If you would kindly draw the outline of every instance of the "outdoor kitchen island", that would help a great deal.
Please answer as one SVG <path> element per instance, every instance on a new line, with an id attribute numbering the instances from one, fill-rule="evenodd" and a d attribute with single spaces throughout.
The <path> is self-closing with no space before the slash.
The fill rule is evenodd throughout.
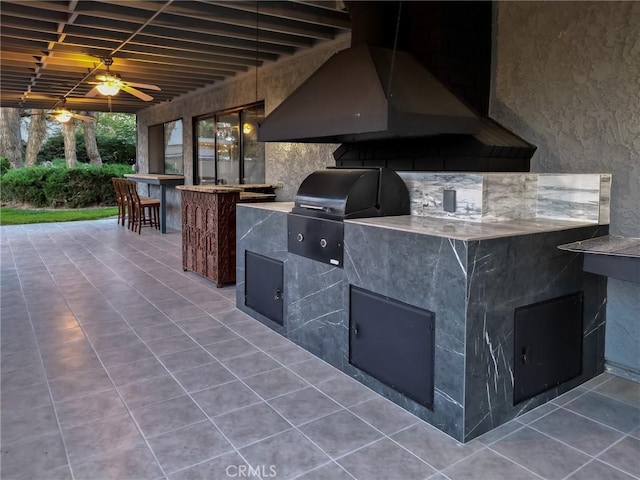
<path id="1" fill-rule="evenodd" d="M 469 440 L 565 392 L 603 371 L 606 279 L 582 271 L 580 254 L 560 251 L 558 245 L 608 234 L 608 226 L 576 221 L 536 219 L 485 224 L 439 218 L 404 216 L 350 220 L 344 221 L 344 269 L 287 252 L 287 216 L 294 205 L 290 202 L 237 205 L 237 307 L 288 338 L 461 442 Z M 389 378 L 394 371 L 383 364 L 405 360 L 403 352 L 413 350 L 416 338 L 422 343 L 421 365 L 410 366 L 431 381 L 410 392 L 405 378 Z M 398 306 L 400 314 L 386 317 L 387 326 L 370 325 L 382 329 L 383 338 L 376 338 L 367 325 L 353 325 L 352 305 L 374 304 L 373 314 Z M 404 311 L 410 318 L 423 312 L 428 328 L 420 330 L 415 321 L 402 321 Z M 254 305 L 256 289 L 273 301 L 261 315 L 262 305 Z M 381 350 L 367 355 L 369 334 L 374 336 L 370 345 Z M 259 286 L 251 284 L 257 270 Z M 354 356 L 353 348 L 363 343 Z M 360 369 L 352 364 L 356 356 Z"/>

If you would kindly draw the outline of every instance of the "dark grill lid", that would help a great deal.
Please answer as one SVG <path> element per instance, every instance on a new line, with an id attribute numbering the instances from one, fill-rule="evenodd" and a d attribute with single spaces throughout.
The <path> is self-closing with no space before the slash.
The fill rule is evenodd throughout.
<path id="1" fill-rule="evenodd" d="M 385 168 L 358 168 L 354 169 L 338 168 L 329 168 L 311 173 L 301 184 L 295 198 L 295 204 L 292 213 L 325 218 L 340 219 L 409 214 L 409 195 L 406 185 L 395 171 Z"/>

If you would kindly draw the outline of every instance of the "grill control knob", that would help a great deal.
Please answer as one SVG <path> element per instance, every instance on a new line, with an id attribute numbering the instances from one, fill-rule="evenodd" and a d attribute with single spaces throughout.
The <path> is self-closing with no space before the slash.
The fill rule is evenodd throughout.
<path id="1" fill-rule="evenodd" d="M 304 237 L 302 233 L 298 233 L 297 236 L 297 240 L 298 242 L 302 242 L 304 239 Z"/>
<path id="2" fill-rule="evenodd" d="M 320 241 L 320 245 L 322 248 L 326 248 L 327 244 L 327 243 L 326 239 L 322 238 Z"/>

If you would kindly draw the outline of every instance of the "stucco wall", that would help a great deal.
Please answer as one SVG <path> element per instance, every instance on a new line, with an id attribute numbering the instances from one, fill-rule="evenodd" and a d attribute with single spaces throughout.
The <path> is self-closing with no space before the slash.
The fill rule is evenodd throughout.
<path id="1" fill-rule="evenodd" d="M 611 233 L 640 238 L 640 2 L 499 2 L 495 16 L 494 75 L 491 116 L 539 147 L 532 160 L 532 172 L 609 173 L 613 175 L 611 205 Z M 632 376 L 640 373 L 640 285 L 616 280 L 609 280 L 605 355 L 610 363 L 628 370 Z"/>
<path id="2" fill-rule="evenodd" d="M 258 90 L 256 96 L 256 78 L 255 69 L 219 85 L 205 88 L 167 103 L 149 108 L 138 114 L 138 144 L 137 159 L 140 173 L 148 173 L 148 126 L 183 118 L 184 150 L 184 170 L 187 185 L 193 182 L 193 132 L 192 118 L 198 116 L 244 105 L 263 99 L 267 115 L 273 109 L 334 53 L 348 46 L 350 39 L 346 35 L 311 52 L 297 55 L 279 62 L 260 68 L 258 74 Z M 332 153 L 338 145 L 313 145 L 278 143 L 265 145 L 266 181 L 275 183 L 282 182 L 285 188 L 278 191 L 278 200 L 291 200 L 302 180 L 310 173 L 331 164 L 335 164 Z M 179 192 L 169 188 L 167 201 L 168 227 L 181 229 Z"/>

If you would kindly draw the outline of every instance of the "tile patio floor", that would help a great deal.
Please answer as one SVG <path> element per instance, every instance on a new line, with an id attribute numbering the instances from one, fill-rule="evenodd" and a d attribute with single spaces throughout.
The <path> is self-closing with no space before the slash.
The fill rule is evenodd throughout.
<path id="1" fill-rule="evenodd" d="M 97 221 L 1 228 L 1 401 L 2 479 L 56 480 L 61 479 L 273 479 L 483 479 L 560 479 L 587 480 L 640 478 L 640 385 L 605 374 L 553 401 L 463 446 L 234 309 L 234 288 L 216 289 L 213 284 L 181 268 L 180 232 L 163 235 L 146 228 L 140 236 L 117 226 L 114 220 Z M 252 476 L 247 463 L 262 475 Z"/>

